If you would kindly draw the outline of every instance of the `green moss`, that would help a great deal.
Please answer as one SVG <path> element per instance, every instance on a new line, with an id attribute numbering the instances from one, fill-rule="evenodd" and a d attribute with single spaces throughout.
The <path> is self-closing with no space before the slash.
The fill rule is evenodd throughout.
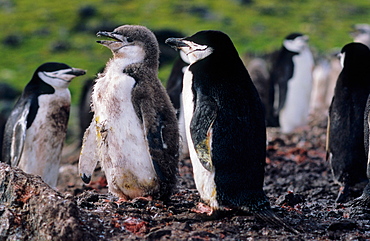
<path id="1" fill-rule="evenodd" d="M 319 52 L 325 52 L 337 47 L 341 47 L 352 40 L 348 34 L 353 24 L 369 21 L 370 11 L 370 0 L 343 0 L 339 1 L 293 0 L 280 1 L 266 0 L 254 1 L 250 4 L 242 4 L 237 0 L 186 0 L 177 2 L 168 0 L 126 0 L 122 1 L 114 0 L 89 0 L 78 2 L 72 0 L 52 1 L 5 0 L 1 2 L 0 15 L 1 22 L 0 49 L 0 81 L 10 83 L 18 89 L 22 89 L 32 76 L 33 72 L 40 64 L 50 61 L 64 62 L 72 66 L 87 69 L 89 73 L 84 77 L 75 78 L 70 87 L 72 94 L 73 103 L 77 103 L 81 87 L 84 79 L 92 78 L 111 56 L 109 50 L 95 43 L 96 38 L 94 30 L 99 30 L 99 27 L 108 26 L 115 27 L 124 24 L 140 24 L 154 30 L 165 28 L 176 29 L 187 35 L 206 29 L 215 29 L 223 31 L 230 35 L 241 55 L 246 52 L 261 53 L 271 51 L 279 47 L 283 38 L 290 32 L 302 32 L 310 35 L 311 45 Z M 80 9 L 87 6 L 95 8 L 95 15 L 83 18 L 78 14 Z M 20 40 L 18 45 L 10 46 L 3 43 L 8 36 L 15 36 Z M 164 83 L 167 79 L 170 72 L 171 66 L 167 65 L 160 72 L 160 78 Z M 85 31 L 76 31 L 78 25 L 85 27 Z M 64 50 L 58 50 L 55 46 L 65 46 Z"/>

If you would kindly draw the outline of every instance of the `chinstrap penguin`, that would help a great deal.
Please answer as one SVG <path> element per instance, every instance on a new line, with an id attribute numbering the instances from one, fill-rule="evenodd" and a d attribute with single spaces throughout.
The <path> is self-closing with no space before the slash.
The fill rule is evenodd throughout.
<path id="1" fill-rule="evenodd" d="M 299 33 L 291 33 L 283 40 L 283 45 L 273 65 L 271 72 L 271 88 L 270 95 L 275 96 L 269 100 L 273 102 L 274 116 L 278 120 L 282 133 L 290 133 L 296 128 L 306 125 L 308 120 L 309 108 L 312 85 L 312 73 L 314 61 L 308 45 L 308 37 Z"/>
<path id="2" fill-rule="evenodd" d="M 264 114 L 262 104 L 256 89 L 229 36 L 222 32 L 211 30 L 207 31 L 201 31 L 189 37 L 183 38 L 168 38 L 166 43 L 184 52 L 188 56 L 190 64 L 184 74 L 183 87 L 183 96 L 186 132 L 196 187 L 201 197 L 211 208 L 209 215 L 217 214 L 221 209 L 236 208 L 252 212 L 266 221 L 286 226 L 270 209 L 270 204 L 263 190 L 264 171 L 266 154 L 266 132 Z"/>
<path id="3" fill-rule="evenodd" d="M 354 30 L 351 34 L 354 42 L 358 42 L 363 44 L 370 48 L 370 25 L 368 24 L 358 24 L 354 25 Z"/>
<path id="4" fill-rule="evenodd" d="M 367 99 L 370 92 L 370 76 L 369 72 L 370 60 L 370 50 L 364 45 L 360 43 L 350 43 L 343 47 L 341 53 L 341 61 L 343 68 L 337 80 L 333 99 L 329 109 L 329 113 L 327 139 L 327 158 L 330 162 L 331 167 L 334 178 L 341 186 L 336 202 L 345 202 L 349 193 L 349 188 L 359 182 L 366 181 L 366 152 L 364 146 L 364 141 L 368 144 L 368 137 L 364 140 L 364 113 Z M 365 119 L 366 124 L 367 118 Z"/>
<path id="5" fill-rule="evenodd" d="M 3 162 L 10 164 L 12 166 L 21 168 L 25 172 L 41 176 L 45 183 L 53 187 L 57 186 L 57 181 L 62 149 L 66 134 L 70 108 L 71 97 L 68 87 L 72 79 L 86 73 L 84 70 L 74 68 L 62 63 L 49 62 L 41 65 L 35 71 L 31 80 L 26 86 L 21 96 L 16 103 L 6 124 L 3 145 Z"/>
<path id="6" fill-rule="evenodd" d="M 79 163 L 80 175 L 84 182 L 88 183 L 99 159 L 107 179 L 109 191 L 123 200 L 128 200 L 140 197 L 167 199 L 172 193 L 176 185 L 179 144 L 179 135 L 175 111 L 164 88 L 157 76 L 158 72 L 158 60 L 159 56 L 158 43 L 153 33 L 147 27 L 132 25 L 124 25 L 117 28 L 112 32 L 97 32 L 98 36 L 107 37 L 112 40 L 102 40 L 97 42 L 109 48 L 114 56 L 109 60 L 103 73 L 99 75 L 94 86 L 92 97 L 92 110 L 94 114 L 94 118 L 85 133 Z"/>

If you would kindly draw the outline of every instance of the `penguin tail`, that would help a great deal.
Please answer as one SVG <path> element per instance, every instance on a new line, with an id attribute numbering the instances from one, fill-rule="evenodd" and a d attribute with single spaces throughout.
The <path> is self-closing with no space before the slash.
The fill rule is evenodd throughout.
<path id="1" fill-rule="evenodd" d="M 370 208 L 370 182 L 369 182 L 364 189 L 362 195 L 359 197 L 350 202 L 347 203 L 343 206 L 348 207 L 361 207 Z"/>
<path id="2" fill-rule="evenodd" d="M 265 210 L 260 210 L 255 212 L 254 214 L 257 219 L 261 219 L 260 220 L 273 226 L 278 226 L 283 228 L 295 234 L 297 234 L 301 233 L 301 232 L 292 227 L 279 218 L 271 209 L 263 209 Z"/>

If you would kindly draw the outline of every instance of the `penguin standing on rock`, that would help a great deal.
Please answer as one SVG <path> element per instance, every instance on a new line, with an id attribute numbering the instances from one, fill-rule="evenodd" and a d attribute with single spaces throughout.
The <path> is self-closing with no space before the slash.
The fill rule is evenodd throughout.
<path id="1" fill-rule="evenodd" d="M 314 61 L 308 45 L 308 37 L 299 33 L 292 33 L 285 38 L 283 45 L 273 65 L 271 72 L 271 88 L 270 95 L 275 97 L 270 99 L 270 102 L 274 109 L 275 123 L 278 120 L 282 133 L 291 133 L 295 128 L 305 126 L 308 120 L 309 108 L 312 85 L 312 73 Z"/>
<path id="2" fill-rule="evenodd" d="M 364 113 L 367 99 L 370 92 L 370 74 L 369 70 L 370 62 L 370 50 L 364 45 L 360 43 L 350 43 L 343 47 L 341 53 L 341 61 L 343 68 L 337 80 L 333 98 L 329 110 L 327 141 L 327 157 L 330 162 L 331 167 L 334 178 L 341 186 L 336 202 L 345 202 L 349 193 L 349 188 L 359 182 L 366 181 L 366 152 L 364 146 Z M 365 138 L 365 142 L 369 139 Z"/>
<path id="3" fill-rule="evenodd" d="M 176 178 L 178 161 L 179 141 L 178 129 L 175 111 L 164 88 L 157 76 L 159 52 L 158 43 L 153 33 L 147 27 L 132 25 L 124 25 L 117 28 L 112 32 L 98 32 L 98 36 L 108 37 L 112 40 L 102 40 L 97 42 L 109 48 L 114 56 L 109 60 L 103 73 L 99 75 L 94 86 L 92 97 L 92 110 L 94 114 L 94 118 L 85 133 L 79 163 L 80 175 L 84 182 L 89 183 L 98 160 L 99 160 L 105 172 L 110 192 L 117 196 L 123 201 L 141 197 L 167 199 L 172 193 L 176 185 Z"/>
<path id="4" fill-rule="evenodd" d="M 183 87 L 183 96 L 186 132 L 196 187 L 201 197 L 211 208 L 206 211 L 210 216 L 216 211 L 235 207 L 245 210 L 254 212 L 265 220 L 282 223 L 271 211 L 269 202 L 263 190 L 264 171 L 266 154 L 266 132 L 264 114 L 262 104 L 258 94 L 241 59 L 230 38 L 224 32 L 210 30 L 208 31 L 201 31 L 189 37 L 183 38 L 168 38 L 166 43 L 182 51 L 188 56 L 190 64 L 184 74 Z"/>
<path id="5" fill-rule="evenodd" d="M 72 79 L 86 73 L 84 70 L 74 68 L 62 63 L 49 62 L 44 64 L 37 68 L 31 80 L 26 86 L 21 96 L 15 105 L 6 124 L 3 143 L 3 162 L 7 163 L 15 167 L 19 167 L 26 172 L 40 176 L 49 186 L 56 187 L 57 181 L 62 149 L 66 134 L 70 108 L 71 96 L 68 87 Z"/>

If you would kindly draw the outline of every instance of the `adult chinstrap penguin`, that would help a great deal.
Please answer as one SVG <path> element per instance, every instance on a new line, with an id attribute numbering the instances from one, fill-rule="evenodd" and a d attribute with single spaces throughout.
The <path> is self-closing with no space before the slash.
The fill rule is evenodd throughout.
<path id="1" fill-rule="evenodd" d="M 283 133 L 292 133 L 296 128 L 305 126 L 308 120 L 309 108 L 312 85 L 312 72 L 314 61 L 308 45 L 308 37 L 300 33 L 291 33 L 284 40 L 280 51 L 273 65 L 271 72 L 271 86 L 270 95 L 275 97 L 270 98 L 270 105 L 273 105 L 275 122 L 278 122 Z"/>
<path id="2" fill-rule="evenodd" d="M 263 190 L 264 171 L 266 152 L 266 129 L 262 103 L 245 67 L 238 54 L 230 38 L 224 32 L 208 30 L 210 31 L 201 31 L 189 37 L 183 38 L 172 38 L 165 40 L 168 44 L 184 52 L 188 56 L 190 64 L 184 74 L 183 87 L 183 98 L 185 114 L 185 122 L 186 132 L 196 187 L 201 197 L 211 208 L 209 215 L 225 208 L 237 208 L 253 212 L 265 220 L 287 226 L 271 212 L 269 202 Z"/>
<path id="3" fill-rule="evenodd" d="M 74 68 L 62 63 L 49 62 L 44 64 L 37 68 L 31 80 L 26 86 L 21 96 L 16 103 L 6 124 L 3 145 L 3 161 L 15 167 L 19 167 L 26 172 L 40 176 L 49 186 L 56 187 L 57 181 L 62 149 L 66 134 L 69 115 L 71 98 L 68 86 L 73 78 L 85 74 L 84 70 Z"/>
<path id="4" fill-rule="evenodd" d="M 354 42 L 358 42 L 363 44 L 370 48 L 370 25 L 368 24 L 358 24 L 354 25 L 354 30 L 351 34 Z"/>
<path id="5" fill-rule="evenodd" d="M 176 178 L 178 161 L 179 141 L 178 129 L 175 111 L 164 88 L 157 76 L 158 72 L 158 60 L 159 54 L 158 43 L 153 33 L 147 27 L 132 25 L 124 25 L 117 28 L 112 32 L 98 32 L 98 36 L 107 37 L 112 40 L 102 40 L 97 42 L 109 48 L 114 56 L 109 60 L 103 73 L 99 75 L 94 86 L 92 97 L 92 109 L 94 113 L 94 118 L 85 133 L 79 162 L 80 174 L 83 180 L 88 183 L 96 165 L 99 160 L 105 172 L 110 192 L 117 196 L 123 201 L 146 196 L 153 198 L 167 199 L 172 193 L 176 185 Z"/>
<path id="6" fill-rule="evenodd" d="M 367 147 L 368 145 L 368 136 L 364 138 L 364 113 L 367 99 L 370 92 L 370 76 L 369 72 L 370 56 L 370 50 L 364 45 L 360 43 L 350 43 L 343 47 L 341 53 L 341 61 L 343 68 L 337 80 L 333 99 L 329 109 L 328 129 L 327 138 L 327 157 L 330 162 L 331 167 L 334 178 L 341 186 L 336 202 L 345 202 L 349 194 L 349 188 L 362 181 L 366 181 L 366 157 L 367 153 L 364 147 L 364 140 Z M 365 114 L 365 127 L 367 122 L 367 117 Z"/>

